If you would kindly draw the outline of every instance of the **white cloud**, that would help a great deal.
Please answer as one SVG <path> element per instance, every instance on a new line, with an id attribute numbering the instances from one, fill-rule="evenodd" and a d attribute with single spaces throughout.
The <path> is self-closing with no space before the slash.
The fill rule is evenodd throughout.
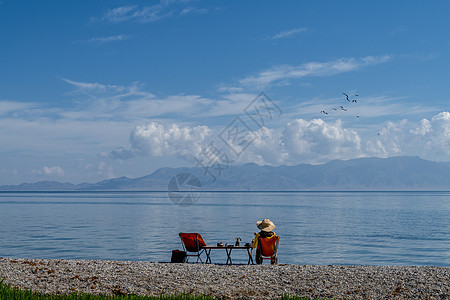
<path id="1" fill-rule="evenodd" d="M 234 93 L 226 95 L 221 99 L 215 100 L 208 108 L 203 114 L 210 117 L 214 116 L 233 115 L 235 116 L 241 114 L 245 108 L 250 103 L 255 99 L 255 94 L 245 93 Z"/>
<path id="2" fill-rule="evenodd" d="M 328 123 L 321 119 L 314 119 L 310 121 L 298 119 L 287 124 L 283 134 L 283 140 L 287 151 L 290 157 L 299 159 L 318 162 L 333 159 L 355 157 L 361 156 L 361 139 L 357 132 L 353 130 L 344 128 L 342 122 L 339 120 L 333 123 Z"/>
<path id="3" fill-rule="evenodd" d="M 245 90 L 241 87 L 232 87 L 222 86 L 218 88 L 218 91 L 220 92 L 233 93 L 242 92 Z"/>
<path id="4" fill-rule="evenodd" d="M 352 58 L 343 58 L 338 60 L 326 62 L 309 62 L 296 66 L 286 65 L 276 66 L 266 70 L 262 71 L 255 75 L 244 78 L 239 81 L 241 85 L 259 88 L 272 84 L 272 83 L 290 79 L 296 79 L 308 76 L 329 76 L 341 73 L 357 70 L 363 67 L 383 63 L 391 59 L 391 56 L 387 55 L 383 56 L 368 56 L 360 59 Z"/>
<path id="5" fill-rule="evenodd" d="M 425 146 L 424 149 L 427 152 L 431 152 L 441 156 L 446 155 L 450 155 L 450 112 L 442 112 L 430 118 L 432 120 L 423 119 L 417 127 L 411 131 L 421 143 Z"/>
<path id="6" fill-rule="evenodd" d="M 450 112 L 442 112 L 429 119 L 423 119 L 416 123 L 405 119 L 399 122 L 388 122 L 379 132 L 376 140 L 368 140 L 365 151 L 368 155 L 386 156 L 399 155 L 418 155 L 425 158 L 447 160 L 450 153 Z"/>
<path id="7" fill-rule="evenodd" d="M 113 170 L 113 166 L 102 160 L 108 157 L 108 154 L 103 153 L 97 157 L 101 159 L 98 161 L 94 161 L 90 162 L 79 158 L 76 165 L 77 169 L 77 172 L 83 172 L 84 176 L 88 175 L 86 176 L 93 178 L 97 178 L 104 179 L 105 177 L 109 179 L 116 177 Z"/>
<path id="8" fill-rule="evenodd" d="M 217 138 L 219 133 L 205 126 L 189 127 L 181 127 L 175 124 L 165 126 L 156 122 L 152 122 L 137 126 L 130 134 L 131 150 L 121 149 L 111 152 L 111 157 L 118 158 L 129 158 L 136 154 L 155 157 L 177 155 L 188 159 L 192 159 L 201 152 L 202 148 L 211 141 L 230 155 L 236 156 L 232 160 L 240 163 L 253 162 L 272 165 L 285 164 L 292 164 L 302 162 L 319 162 L 339 158 L 358 157 L 362 155 L 360 147 L 361 139 L 355 131 L 344 128 L 341 122 L 327 123 L 319 118 L 308 121 L 300 119 L 287 123 L 284 129 L 276 129 L 262 128 L 254 132 L 247 132 L 252 138 L 252 144 L 243 151 L 241 155 L 237 156 L 224 144 Z M 239 145 L 232 145 L 233 149 L 238 149 Z"/>
<path id="9" fill-rule="evenodd" d="M 185 8 L 180 11 L 180 15 L 185 15 L 194 13 L 197 14 L 202 14 L 207 13 L 208 10 L 204 8 L 200 8 L 191 6 Z"/>
<path id="10" fill-rule="evenodd" d="M 122 6 L 107 10 L 105 14 L 99 19 L 112 23 L 120 23 L 129 21 L 133 21 L 143 23 L 155 22 L 172 16 L 182 16 L 194 13 L 205 13 L 206 9 L 185 5 L 190 1 L 174 0 L 162 0 L 158 3 L 153 5 L 143 7 L 135 5 Z"/>
<path id="11" fill-rule="evenodd" d="M 292 165 L 302 163 L 322 163 L 334 159 L 348 159 L 369 156 L 387 157 L 397 155 L 419 155 L 425 158 L 433 159 L 433 155 L 447 159 L 450 154 L 450 113 L 442 112 L 429 120 L 425 119 L 417 123 L 406 120 L 398 122 L 388 122 L 375 137 L 368 134 L 362 135 L 353 129 L 345 127 L 343 122 L 339 119 L 331 122 L 319 118 L 308 120 L 299 118 L 285 124 L 283 128 L 262 128 L 256 131 L 246 133 L 252 142 L 241 154 L 236 154 L 218 138 L 219 132 L 206 126 L 188 127 L 183 127 L 173 124 L 166 126 L 156 122 L 152 122 L 137 126 L 131 133 L 130 141 L 131 149 L 119 149 L 111 153 L 110 157 L 124 159 L 139 155 L 157 157 L 174 155 L 188 159 L 194 159 L 206 145 L 213 141 L 215 146 L 228 153 L 229 159 L 237 164 L 255 162 L 259 164 L 278 165 L 283 164 Z M 233 149 L 239 149 L 239 145 L 232 145 Z"/>
<path id="12" fill-rule="evenodd" d="M 61 79 L 72 85 L 76 89 L 69 94 L 87 97 L 77 99 L 82 104 L 79 109 L 67 110 L 59 114 L 67 118 L 87 120 L 90 119 L 110 119 L 139 120 L 151 118 L 164 117 L 174 118 L 174 115 L 183 116 L 186 118 L 211 117 L 240 114 L 245 107 L 249 103 L 255 98 L 255 94 L 241 93 L 234 92 L 229 94 L 225 94 L 218 99 L 211 99 L 205 98 L 199 95 L 171 95 L 163 97 L 157 97 L 151 93 L 144 91 L 142 84 L 135 82 L 128 86 L 114 85 L 107 85 L 99 83 L 80 82 L 67 79 Z"/>
<path id="13" fill-rule="evenodd" d="M 293 37 L 293 36 L 303 32 L 307 31 L 307 28 L 303 27 L 304 28 L 297 28 L 280 32 L 280 33 L 274 35 L 271 39 L 275 40 L 285 38 Z"/>
<path id="14" fill-rule="evenodd" d="M 208 137 L 212 135 L 212 130 L 205 126 L 188 127 L 188 126 L 181 127 L 175 124 L 173 124 L 166 126 L 156 122 L 150 122 L 145 124 L 136 126 L 130 134 L 130 141 L 133 151 L 141 155 L 156 156 L 164 156 L 175 155 L 187 158 L 192 158 L 201 151 L 202 145 Z"/>
<path id="15" fill-rule="evenodd" d="M 35 170 L 31 171 L 32 174 L 39 175 L 54 176 L 52 175 L 59 176 L 64 176 L 64 172 L 62 168 L 59 166 L 55 166 L 49 167 L 45 166 L 41 169 L 43 170 Z"/>
<path id="16" fill-rule="evenodd" d="M 112 166 L 108 166 L 104 161 L 100 161 L 97 166 L 96 173 L 100 176 L 106 176 L 106 178 L 110 179 L 116 177 L 114 174 Z"/>
<path id="17" fill-rule="evenodd" d="M 64 174 L 64 172 L 62 168 L 58 166 L 49 167 L 45 166 L 43 169 L 45 175 L 54 175 L 63 176 Z"/>
<path id="18" fill-rule="evenodd" d="M 95 43 L 107 43 L 112 42 L 121 41 L 131 38 L 127 35 L 125 35 L 121 34 L 121 35 L 110 36 L 104 37 L 95 37 L 88 40 L 88 42 Z"/>
<path id="19" fill-rule="evenodd" d="M 81 82 L 68 79 L 64 78 L 60 78 L 64 81 L 75 87 L 76 87 L 76 92 L 83 93 L 95 96 L 99 95 L 104 96 L 119 98 L 124 98 L 128 96 L 138 96 L 152 98 L 155 96 L 153 94 L 141 91 L 141 87 L 139 83 L 135 82 L 130 85 L 126 86 L 120 85 L 107 85 L 99 83 Z"/>
<path id="20" fill-rule="evenodd" d="M 279 165 L 288 163 L 289 159 L 289 154 L 285 147 L 284 138 L 280 130 L 266 128 L 262 128 L 252 133 L 253 142 L 251 144 L 241 155 L 242 156 L 236 159 L 241 163 L 247 163 L 252 162 L 261 165 Z"/>
<path id="21" fill-rule="evenodd" d="M 368 131 L 359 131 L 345 127 L 341 120 L 331 121 L 326 121 L 322 119 L 297 119 L 287 123 L 283 129 L 266 129 L 253 132 L 254 142 L 243 152 L 242 156 L 238 161 L 242 163 L 247 162 L 253 162 L 272 165 L 286 164 L 290 165 L 302 163 L 320 163 L 335 159 L 347 159 L 370 156 L 387 157 L 399 155 L 405 155 L 420 156 L 426 159 L 448 161 L 450 153 L 450 112 L 442 112 L 434 116 L 430 120 L 424 119 L 418 122 L 409 121 L 405 119 L 398 122 L 389 122 L 380 130 L 379 134 Z"/>
<path id="22" fill-rule="evenodd" d="M 135 13 L 138 8 L 137 6 L 123 6 L 121 7 L 117 7 L 113 9 L 109 9 L 104 15 L 102 19 L 108 21 L 112 23 L 116 23 L 123 22 L 132 18 L 133 18 Z"/>
<path id="23" fill-rule="evenodd" d="M 23 112 L 27 114 L 27 118 L 16 117 L 4 118 L 0 119 L 0 136 L 2 143 L 1 151 L 6 153 L 11 152 L 15 152 L 24 153 L 19 155 L 42 155 L 50 157 L 70 155 L 74 153 L 90 153 L 93 155 L 102 150 L 114 148 L 126 142 L 132 125 L 123 122 L 104 120 L 76 120 L 60 117 L 56 120 L 39 111 Z"/>
<path id="24" fill-rule="evenodd" d="M 387 122 L 385 126 L 377 133 L 378 137 L 374 140 L 371 139 L 367 141 L 366 150 L 370 156 L 374 156 L 387 157 L 394 155 L 399 155 L 406 154 L 405 151 L 408 147 L 405 133 L 407 133 L 408 121 L 405 119 L 399 122 Z"/>
<path id="25" fill-rule="evenodd" d="M 120 147 L 114 150 L 109 153 L 105 152 L 100 152 L 100 157 L 104 158 L 108 158 L 108 157 L 113 159 L 124 160 L 132 158 L 139 154 L 135 149 L 127 149 L 123 147 Z"/>
<path id="26" fill-rule="evenodd" d="M 0 116 L 5 115 L 9 113 L 19 112 L 29 108 L 36 107 L 36 105 L 31 103 L 27 103 L 10 101 L 0 101 Z"/>

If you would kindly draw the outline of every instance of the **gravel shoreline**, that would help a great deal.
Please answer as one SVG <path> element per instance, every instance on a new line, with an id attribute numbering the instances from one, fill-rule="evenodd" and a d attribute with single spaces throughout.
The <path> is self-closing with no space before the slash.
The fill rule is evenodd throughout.
<path id="1" fill-rule="evenodd" d="M 286 294 L 310 297 L 357 299 L 450 299 L 450 268 L 438 267 L 353 266 L 283 265 L 221 265 L 160 263 L 140 261 L 73 260 L 0 258 L 0 269 L 4 282 L 16 287 L 54 294 L 69 293 L 112 294 L 137 294 L 152 295 L 185 293 L 190 294 L 205 294 L 228 299 L 274 299 Z"/>

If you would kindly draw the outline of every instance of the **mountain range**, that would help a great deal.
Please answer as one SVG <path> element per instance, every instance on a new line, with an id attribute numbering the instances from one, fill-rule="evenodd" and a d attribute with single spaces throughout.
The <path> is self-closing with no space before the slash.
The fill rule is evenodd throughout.
<path id="1" fill-rule="evenodd" d="M 151 174 L 137 178 L 122 177 L 105 180 L 95 183 L 86 183 L 76 184 L 51 181 L 42 181 L 34 183 L 25 183 L 17 185 L 6 185 L 0 186 L 0 191 L 155 191 L 167 191 L 169 182 L 182 184 L 183 178 L 189 178 L 189 174 L 195 175 L 188 180 L 205 190 L 218 191 L 382 191 L 413 191 L 417 190 L 430 191 L 450 191 L 450 162 L 435 162 L 422 159 L 418 157 L 401 156 L 388 158 L 362 158 L 347 160 L 334 160 L 320 165 L 302 164 L 294 166 L 261 166 L 252 163 L 239 166 L 230 166 L 218 172 L 212 168 L 208 169 L 211 173 L 200 167 L 166 168 L 160 168 Z M 181 189 L 190 189 L 189 185 Z M 174 181 L 174 175 L 179 181 Z M 197 181 L 191 181 L 197 176 Z M 170 190 L 175 186 L 171 185 Z M 215 179 L 210 174 L 215 175 Z"/>

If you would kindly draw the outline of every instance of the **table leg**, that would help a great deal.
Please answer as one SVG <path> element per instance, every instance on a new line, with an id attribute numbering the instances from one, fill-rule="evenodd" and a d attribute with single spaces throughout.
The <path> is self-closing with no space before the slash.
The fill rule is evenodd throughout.
<path id="1" fill-rule="evenodd" d="M 250 248 L 247 248 L 247 250 L 249 257 L 248 264 L 250 264 L 250 261 L 253 266 L 254 262 L 252 256 L 252 251 L 251 253 Z"/>
<path id="2" fill-rule="evenodd" d="M 207 264 L 210 263 L 211 265 L 211 260 L 210 255 L 211 249 L 205 249 L 205 251 L 207 258 L 205 263 Z"/>
<path id="3" fill-rule="evenodd" d="M 230 265 L 232 264 L 231 255 L 232 248 L 226 248 L 227 258 L 227 260 L 226 264 L 230 264 Z"/>

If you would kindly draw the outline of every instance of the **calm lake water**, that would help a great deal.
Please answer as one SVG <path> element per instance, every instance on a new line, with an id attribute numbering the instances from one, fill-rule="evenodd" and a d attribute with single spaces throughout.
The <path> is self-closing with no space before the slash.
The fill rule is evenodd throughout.
<path id="1" fill-rule="evenodd" d="M 241 237 L 243 242 L 249 242 L 257 230 L 255 222 L 267 217 L 276 224 L 275 232 L 280 235 L 279 262 L 293 264 L 324 264 L 409 265 L 450 266 L 450 192 L 295 192 L 283 193 L 253 192 L 249 193 L 235 192 L 202 192 L 196 205 L 184 206 L 174 205 L 165 192 L 84 192 L 54 193 L 15 193 L 1 192 L 0 197 L 0 256 L 4 257 L 170 261 L 171 249 L 181 249 L 178 232 L 200 232 L 208 244 L 214 244 L 218 242 L 233 243 L 235 237 Z M 226 259 L 224 251 L 211 252 L 213 262 L 224 263 Z M 246 263 L 244 251 L 233 251 L 234 263 Z"/>

